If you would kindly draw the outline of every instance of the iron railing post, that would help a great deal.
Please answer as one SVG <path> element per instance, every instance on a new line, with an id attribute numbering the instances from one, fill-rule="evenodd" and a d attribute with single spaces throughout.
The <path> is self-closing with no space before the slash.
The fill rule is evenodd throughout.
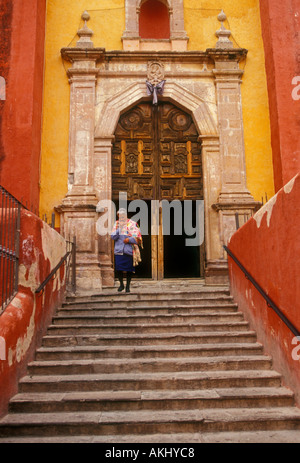
<path id="1" fill-rule="evenodd" d="M 76 291 L 76 238 L 75 234 L 73 238 L 72 249 L 72 290 L 74 294 Z"/>
<path id="2" fill-rule="evenodd" d="M 16 294 L 18 289 L 19 252 L 20 240 L 21 203 L 4 188 L 0 185 L 1 204 L 0 205 L 1 210 L 0 237 L 0 290 L 1 294 L 0 307 L 0 313 L 2 312 Z"/>
<path id="3" fill-rule="evenodd" d="M 18 290 L 19 276 L 19 264 L 20 244 L 20 236 L 21 216 L 21 205 L 22 204 L 18 203 L 17 214 L 16 230 L 15 237 L 15 279 L 14 285 L 15 294 Z"/>

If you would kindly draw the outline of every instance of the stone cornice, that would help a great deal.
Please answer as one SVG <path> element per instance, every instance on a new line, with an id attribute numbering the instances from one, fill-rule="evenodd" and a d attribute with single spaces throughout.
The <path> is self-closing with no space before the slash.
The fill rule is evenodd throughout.
<path id="1" fill-rule="evenodd" d="M 225 61 L 233 61 L 240 62 L 245 58 L 248 52 L 246 49 L 232 49 L 228 50 L 214 49 L 208 49 L 205 51 L 155 51 L 157 52 L 149 51 L 123 51 L 125 50 L 107 51 L 104 52 L 104 57 L 106 61 L 114 60 L 127 61 L 141 61 L 159 59 L 157 60 L 175 61 L 212 63 L 218 60 Z"/>
<path id="2" fill-rule="evenodd" d="M 156 59 L 158 60 L 172 62 L 197 63 L 210 63 L 212 64 L 219 61 L 241 62 L 247 55 L 248 51 L 245 49 L 232 49 L 228 50 L 214 49 L 208 49 L 204 51 L 128 51 L 120 50 L 106 51 L 105 48 L 86 48 L 70 47 L 61 49 L 61 55 L 63 59 L 72 63 L 79 61 L 90 61 L 101 62 L 117 61 L 124 62 L 128 61 L 133 62 L 143 62 Z"/>
<path id="3" fill-rule="evenodd" d="M 84 48 L 71 47 L 67 48 L 61 48 L 61 55 L 63 59 L 72 63 L 78 61 L 94 61 L 96 62 L 103 61 L 105 52 L 105 48 Z"/>
<path id="4" fill-rule="evenodd" d="M 234 49 L 234 48 L 226 50 L 216 48 L 206 49 L 206 54 L 214 61 L 232 61 L 239 62 L 246 58 L 248 51 L 247 49 L 241 48 Z"/>
<path id="5" fill-rule="evenodd" d="M 105 61 L 132 61 L 136 62 L 141 61 L 143 62 L 151 60 L 156 60 L 172 62 L 172 61 L 185 62 L 198 62 L 213 63 L 210 57 L 205 52 L 201 51 L 155 51 L 130 51 L 119 50 L 115 51 L 105 51 Z"/>

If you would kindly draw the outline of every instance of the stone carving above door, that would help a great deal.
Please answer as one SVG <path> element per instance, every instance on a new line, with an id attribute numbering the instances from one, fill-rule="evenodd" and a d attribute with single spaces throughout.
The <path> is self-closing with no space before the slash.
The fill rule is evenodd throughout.
<path id="1" fill-rule="evenodd" d="M 147 72 L 147 80 L 154 86 L 155 86 L 159 83 L 164 80 L 165 76 L 164 64 L 162 62 L 158 61 L 150 61 L 149 63 L 148 61 Z"/>

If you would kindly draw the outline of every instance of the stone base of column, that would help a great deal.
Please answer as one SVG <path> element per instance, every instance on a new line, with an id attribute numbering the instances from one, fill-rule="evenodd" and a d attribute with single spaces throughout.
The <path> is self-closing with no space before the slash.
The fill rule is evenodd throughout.
<path id="1" fill-rule="evenodd" d="M 115 279 L 114 274 L 114 269 L 112 263 L 106 262 L 108 263 L 102 263 L 101 261 L 101 267 L 100 265 L 101 270 L 101 274 L 102 286 L 105 287 L 114 287 L 114 283 Z"/>
<path id="2" fill-rule="evenodd" d="M 92 204 L 84 204 L 72 203 L 68 197 L 62 202 L 64 203 L 55 209 L 60 214 L 61 222 L 61 233 L 65 238 L 73 241 L 73 237 L 76 236 L 76 286 L 78 291 L 87 291 L 102 290 L 102 279 L 99 259 L 98 242 L 98 236 L 96 230 L 96 223 L 98 216 L 96 209 L 96 205 Z"/>
<path id="3" fill-rule="evenodd" d="M 215 210 L 219 212 L 219 220 L 222 239 L 221 241 L 221 245 L 227 245 L 232 235 L 252 217 L 260 208 L 262 204 L 260 202 L 256 202 L 250 193 L 246 192 L 231 192 L 229 193 L 221 193 L 218 202 L 212 206 Z"/>
<path id="4" fill-rule="evenodd" d="M 221 259 L 219 260 L 214 260 L 208 261 L 206 266 L 205 273 L 205 284 L 208 285 L 228 285 L 229 281 L 228 264 L 226 260 Z"/>
<path id="5" fill-rule="evenodd" d="M 77 292 L 102 291 L 102 283 L 101 272 L 99 263 L 85 262 L 87 263 L 76 263 L 76 288 Z"/>

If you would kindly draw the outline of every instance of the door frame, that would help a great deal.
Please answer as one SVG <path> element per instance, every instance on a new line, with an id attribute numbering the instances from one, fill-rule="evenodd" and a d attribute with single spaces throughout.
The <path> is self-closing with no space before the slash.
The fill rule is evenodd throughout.
<path id="1" fill-rule="evenodd" d="M 181 108 L 172 101 L 161 101 L 158 106 L 153 106 L 150 97 L 141 101 L 121 113 L 116 125 L 120 126 L 121 134 L 124 129 L 124 126 L 121 120 L 121 116 L 131 112 L 130 111 L 147 114 L 146 120 L 149 124 L 149 114 L 151 114 L 152 139 L 153 143 L 152 158 L 152 183 L 154 200 L 159 203 L 158 209 L 154 212 L 150 204 L 151 225 L 148 231 L 151 236 L 150 240 L 151 250 L 151 276 L 153 280 L 163 280 L 165 278 L 165 261 L 163 223 L 163 211 L 161 205 L 161 200 L 166 200 L 170 202 L 176 200 L 184 204 L 184 200 L 197 201 L 197 197 L 162 197 L 163 179 L 168 179 L 181 182 L 185 178 L 187 187 L 189 180 L 196 179 L 199 183 L 198 190 L 203 191 L 202 147 L 199 141 L 199 135 L 198 130 L 193 120 L 189 124 L 182 132 L 181 138 L 176 135 L 177 128 L 174 129 L 169 122 L 170 116 L 175 112 L 180 111 L 190 117 L 192 115 L 185 109 Z M 117 145 L 113 145 L 112 154 L 114 151 L 117 157 L 116 165 L 119 170 L 115 175 L 113 167 L 111 170 L 112 174 L 112 185 L 114 184 L 113 177 L 119 178 L 125 175 L 133 180 L 133 183 L 138 185 L 141 179 L 134 177 L 142 175 L 139 167 L 136 173 L 126 172 L 125 155 L 124 147 L 128 143 L 137 143 L 137 147 L 141 141 L 142 145 L 148 141 L 141 136 L 134 136 L 130 129 L 126 129 L 131 133 L 123 136 L 119 133 L 114 135 L 117 139 Z M 171 171 L 169 178 L 162 170 L 163 162 L 162 138 L 165 144 L 170 143 L 170 166 L 173 165 L 171 161 L 172 156 L 176 157 L 176 149 L 171 148 L 172 145 L 186 145 L 186 172 L 178 173 Z M 199 278 L 205 275 L 200 269 L 205 266 L 205 253 L 199 252 L 199 274 L 194 276 Z M 164 132 L 162 128 L 163 120 L 164 124 L 168 123 L 169 130 L 173 132 L 173 135 L 167 135 L 167 139 L 162 137 Z M 112 189 L 112 196 L 116 202 L 116 195 L 121 193 L 118 189 Z M 201 172 L 194 173 L 193 168 L 197 168 L 199 164 L 201 167 Z M 192 162 L 192 156 L 198 154 L 201 157 Z M 149 109 L 142 110 L 140 106 L 146 104 Z M 197 143 L 201 146 L 193 149 L 191 145 Z M 186 131 L 193 126 L 192 132 L 188 135 Z M 166 111 L 165 116 L 163 119 L 164 109 L 164 103 L 166 103 Z M 138 166 L 142 162 L 139 153 Z M 150 198 L 144 199 L 147 203 L 151 201 Z M 184 186 L 182 194 L 186 194 L 186 190 Z M 128 199 L 129 202 L 134 199 Z M 143 198 L 134 198 L 139 199 L 143 200 Z"/>

